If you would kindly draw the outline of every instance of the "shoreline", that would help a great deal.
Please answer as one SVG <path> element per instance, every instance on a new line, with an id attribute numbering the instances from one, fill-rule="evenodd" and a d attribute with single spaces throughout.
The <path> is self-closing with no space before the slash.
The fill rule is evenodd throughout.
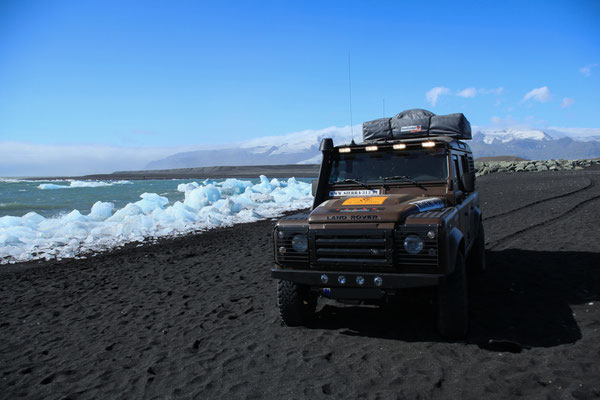
<path id="1" fill-rule="evenodd" d="M 271 178 L 314 178 L 318 177 L 320 165 L 316 164 L 289 164 L 285 165 L 262 165 L 240 166 L 222 166 L 153 170 L 125 171 L 116 171 L 112 173 L 104 174 L 93 174 L 78 176 L 25 177 L 14 179 L 31 180 L 158 180 L 181 179 L 214 179 L 237 178 L 256 178 L 262 175 L 268 176 Z"/>

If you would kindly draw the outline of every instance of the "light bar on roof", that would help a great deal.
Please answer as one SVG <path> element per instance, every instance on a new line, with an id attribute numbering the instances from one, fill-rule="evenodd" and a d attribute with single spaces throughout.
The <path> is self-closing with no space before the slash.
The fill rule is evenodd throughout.
<path id="1" fill-rule="evenodd" d="M 422 142 L 422 147 L 430 148 L 435 146 L 435 142 L 431 141 L 425 141 L 427 142 Z"/>
<path id="2" fill-rule="evenodd" d="M 394 150 L 401 150 L 406 149 L 406 144 L 400 143 L 402 144 L 394 144 L 393 147 Z"/>
<path id="3" fill-rule="evenodd" d="M 378 150 L 378 146 L 366 146 L 365 149 L 367 151 L 376 151 Z"/>

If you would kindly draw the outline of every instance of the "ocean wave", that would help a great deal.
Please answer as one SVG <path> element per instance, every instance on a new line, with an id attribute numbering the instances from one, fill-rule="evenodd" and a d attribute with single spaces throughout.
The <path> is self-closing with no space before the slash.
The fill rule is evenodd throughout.
<path id="1" fill-rule="evenodd" d="M 75 180 L 69 182 L 69 185 L 60 185 L 49 183 L 40 184 L 37 189 L 48 190 L 60 189 L 79 188 L 87 188 L 104 187 L 116 185 L 128 184 L 132 184 L 132 182 L 124 180 L 116 181 L 79 181 Z"/>
<path id="2" fill-rule="evenodd" d="M 115 211 L 113 203 L 98 201 L 93 205 L 89 214 L 85 215 L 76 210 L 56 218 L 45 218 L 34 212 L 28 213 L 21 217 L 5 216 L 0 218 L 0 264 L 33 260 L 37 259 L 70 258 L 86 253 L 111 249 L 130 242 L 142 241 L 146 239 L 180 235 L 190 232 L 234 225 L 238 223 L 254 222 L 261 219 L 276 217 L 287 211 L 303 209 L 312 206 L 311 184 L 291 178 L 283 182 L 276 179 L 270 181 L 262 175 L 258 184 L 236 179 L 228 179 L 219 183 L 210 180 L 179 185 L 177 189 L 185 194 L 185 199 L 169 205 L 169 199 L 154 193 L 142 193 L 139 200 Z"/>

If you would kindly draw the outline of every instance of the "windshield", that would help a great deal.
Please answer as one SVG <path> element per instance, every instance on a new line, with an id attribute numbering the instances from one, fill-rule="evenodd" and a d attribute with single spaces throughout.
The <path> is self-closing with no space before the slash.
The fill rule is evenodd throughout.
<path id="1" fill-rule="evenodd" d="M 332 184 L 349 180 L 357 180 L 363 182 L 381 182 L 382 178 L 390 177 L 405 177 L 417 181 L 435 181 L 446 180 L 448 176 L 447 159 L 445 150 L 441 148 L 427 150 L 386 151 L 373 153 L 361 153 L 335 154 L 328 183 Z M 395 180 L 388 180 L 388 184 Z M 403 180 L 398 178 L 398 182 Z"/>

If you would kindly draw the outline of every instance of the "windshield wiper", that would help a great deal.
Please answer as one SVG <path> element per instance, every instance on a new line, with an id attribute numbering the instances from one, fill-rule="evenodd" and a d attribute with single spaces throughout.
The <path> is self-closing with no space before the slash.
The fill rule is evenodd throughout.
<path id="1" fill-rule="evenodd" d="M 370 190 L 372 190 L 372 187 L 365 183 L 355 179 L 343 179 L 345 180 L 334 182 L 333 185 L 335 185 L 341 183 L 354 183 L 362 186 Z"/>
<path id="2" fill-rule="evenodd" d="M 392 180 L 401 180 L 412 183 L 418 187 L 422 188 L 422 189 L 426 190 L 428 189 L 417 181 L 407 176 L 402 176 L 398 175 L 398 176 L 385 177 L 381 178 L 383 181 Z"/>

